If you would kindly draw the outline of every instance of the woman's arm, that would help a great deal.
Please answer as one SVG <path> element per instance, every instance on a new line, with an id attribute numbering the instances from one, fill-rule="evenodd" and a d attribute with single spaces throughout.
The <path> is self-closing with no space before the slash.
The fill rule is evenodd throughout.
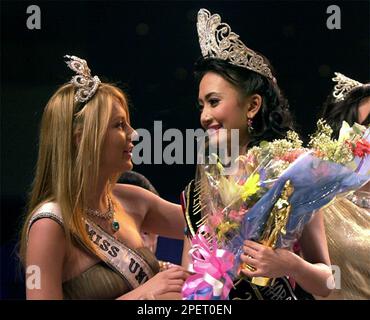
<path id="1" fill-rule="evenodd" d="M 318 212 L 304 228 L 300 241 L 301 246 L 304 259 L 289 250 L 283 249 L 273 249 L 252 241 L 246 240 L 244 243 L 244 252 L 241 256 L 242 261 L 256 268 L 255 272 L 244 268 L 241 272 L 250 277 L 267 277 L 274 278 L 284 276 L 288 276 L 293 277 L 298 284 L 309 293 L 320 296 L 328 296 L 331 291 L 328 284 L 332 284 L 332 275 L 330 267 L 330 262 L 325 234 L 323 220 L 322 212 Z"/>
<path id="2" fill-rule="evenodd" d="M 181 290 L 184 282 L 189 275 L 182 267 L 178 266 L 174 266 L 165 271 L 157 273 L 155 276 L 137 288 L 119 297 L 117 300 L 150 300 L 173 299 L 181 299 Z"/>
<path id="3" fill-rule="evenodd" d="M 117 184 L 114 189 L 115 196 L 123 200 L 123 203 L 126 209 L 132 210 L 136 217 L 140 219 L 139 224 L 144 232 L 145 231 L 163 236 L 182 240 L 185 224 L 181 206 L 167 201 L 144 189 L 136 186 L 120 184 Z"/>
<path id="4" fill-rule="evenodd" d="M 299 242 L 302 250 L 303 259 L 297 259 L 298 265 L 292 275 L 294 279 L 298 282 L 303 289 L 313 294 L 325 297 L 329 295 L 333 287 L 333 278 L 330 266 L 331 265 L 325 232 L 323 217 L 323 212 L 319 211 L 305 227 Z"/>
<path id="5" fill-rule="evenodd" d="M 62 282 L 64 257 L 66 253 L 66 241 L 64 232 L 61 226 L 53 220 L 44 218 L 37 221 L 33 224 L 30 230 L 26 256 L 26 295 L 27 299 L 45 299 L 50 300 L 63 299 Z"/>
<path id="6" fill-rule="evenodd" d="M 182 240 L 184 236 L 185 220 L 183 216 L 182 210 L 181 206 L 167 201 L 151 193 L 149 198 L 148 196 L 148 210 L 143 222 L 142 226 L 143 230 L 161 235 L 167 237 Z"/>

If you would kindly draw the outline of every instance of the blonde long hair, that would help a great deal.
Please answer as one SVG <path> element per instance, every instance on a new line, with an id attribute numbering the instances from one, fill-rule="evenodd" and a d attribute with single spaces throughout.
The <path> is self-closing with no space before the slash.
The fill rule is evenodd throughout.
<path id="1" fill-rule="evenodd" d="M 70 84 L 64 84 L 57 90 L 47 103 L 42 117 L 39 141 L 39 149 L 35 175 L 31 190 L 24 224 L 21 232 L 20 251 L 21 261 L 25 266 L 28 231 L 28 224 L 34 212 L 44 203 L 50 201 L 55 201 L 60 207 L 64 224 L 64 229 L 68 247 L 72 242 L 71 233 L 89 249 L 95 252 L 87 233 L 82 219 L 85 215 L 88 194 L 91 187 L 97 185 L 99 174 L 101 152 L 112 110 L 113 99 L 118 99 L 129 117 L 127 98 L 123 91 L 111 84 L 101 83 L 95 94 L 83 107 L 74 101 L 74 86 Z"/>

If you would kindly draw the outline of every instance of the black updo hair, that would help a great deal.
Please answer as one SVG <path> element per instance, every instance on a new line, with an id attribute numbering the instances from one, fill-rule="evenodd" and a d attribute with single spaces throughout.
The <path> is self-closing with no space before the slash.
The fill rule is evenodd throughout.
<path id="1" fill-rule="evenodd" d="M 358 122 L 359 116 L 358 108 L 361 103 L 363 99 L 370 97 L 370 84 L 365 84 L 367 85 L 360 86 L 353 89 L 345 96 L 344 100 L 336 102 L 332 94 L 327 97 L 327 99 L 323 105 L 321 112 L 319 114 L 319 118 L 323 118 L 330 125 L 333 130 L 333 137 L 338 138 L 340 129 L 342 125 L 342 121 L 346 121 L 351 127 L 355 122 Z M 361 124 L 367 126 L 370 124 L 370 115 Z"/>
<path id="2" fill-rule="evenodd" d="M 255 94 L 259 94 L 262 98 L 262 103 L 260 109 L 253 119 L 253 130 L 250 134 L 251 138 L 248 147 L 259 145 L 260 141 L 271 141 L 275 139 L 280 139 L 285 137 L 288 130 L 294 130 L 294 124 L 293 117 L 289 109 L 288 101 L 284 97 L 280 89 L 276 83 L 270 79 L 246 68 L 235 66 L 223 60 L 215 58 L 201 58 L 195 63 L 194 74 L 198 87 L 204 75 L 208 72 L 212 72 L 218 74 L 235 87 L 241 95 L 242 98 Z M 265 62 L 269 65 L 270 69 L 274 73 L 272 68 L 268 60 L 264 58 Z"/>

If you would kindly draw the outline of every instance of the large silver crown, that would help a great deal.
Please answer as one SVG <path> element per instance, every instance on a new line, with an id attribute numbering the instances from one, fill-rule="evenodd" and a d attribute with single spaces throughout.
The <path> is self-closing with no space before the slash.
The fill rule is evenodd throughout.
<path id="1" fill-rule="evenodd" d="M 95 93 L 98 87 L 101 82 L 98 76 L 91 77 L 91 72 L 86 61 L 75 56 L 66 55 L 63 57 L 70 59 L 66 63 L 70 69 L 77 73 L 77 75 L 73 76 L 70 81 L 77 89 L 74 98 L 76 102 L 81 102 L 83 103 L 89 100 Z"/>
<path id="2" fill-rule="evenodd" d="M 258 54 L 248 47 L 240 40 L 238 35 L 233 32 L 228 24 L 221 22 L 221 17 L 217 14 L 210 15 L 212 14 L 206 9 L 200 9 L 198 13 L 197 28 L 201 50 L 203 57 L 210 57 L 225 60 L 234 65 L 243 67 L 256 72 L 272 80 L 275 80 L 269 67 L 265 62 L 262 56 Z"/>
<path id="3" fill-rule="evenodd" d="M 344 100 L 348 93 L 354 89 L 355 88 L 363 85 L 363 84 L 357 81 L 347 77 L 340 73 L 336 72 L 335 73 L 336 77 L 332 78 L 333 81 L 338 83 L 334 86 L 333 94 L 333 98 L 334 96 L 336 102 Z"/>

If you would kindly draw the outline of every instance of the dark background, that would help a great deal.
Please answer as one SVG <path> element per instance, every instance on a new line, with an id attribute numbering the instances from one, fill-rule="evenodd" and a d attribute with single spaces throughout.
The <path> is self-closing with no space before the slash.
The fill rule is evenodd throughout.
<path id="1" fill-rule="evenodd" d="M 154 120 L 163 120 L 163 131 L 169 128 L 187 129 L 199 127 L 199 114 L 195 107 L 197 92 L 192 75 L 192 65 L 200 55 L 196 26 L 196 12 L 203 7 L 221 15 L 223 21 L 229 24 L 247 46 L 259 51 L 269 58 L 277 72 L 278 83 L 288 98 L 302 135 L 306 135 L 313 130 L 317 113 L 320 106 L 334 86 L 331 80 L 334 71 L 338 71 L 361 82 L 368 82 L 370 69 L 369 56 L 369 1 L 294 1 L 222 1 L 208 2 L 186 1 L 159 2 L 87 1 L 1 1 L 1 298 L 6 299 L 23 298 L 23 287 L 14 249 L 16 243 L 36 160 L 38 128 L 44 106 L 57 87 L 71 78 L 72 73 L 63 62 L 63 55 L 68 54 L 76 55 L 87 60 L 94 76 L 98 75 L 101 80 L 119 83 L 131 97 L 131 116 L 133 127 L 146 128 L 152 132 Z M 164 198 L 179 203 L 179 194 L 194 173 L 194 165 L 164 165 L 141 165 L 134 168 L 149 179 Z M 179 263 L 182 242 L 160 239 L 158 257 Z M 341 30 L 329 30 L 326 26 L 327 6 L 337 4 L 341 10 Z M 27 6 L 37 4 L 41 10 L 41 30 L 27 30 Z"/>

